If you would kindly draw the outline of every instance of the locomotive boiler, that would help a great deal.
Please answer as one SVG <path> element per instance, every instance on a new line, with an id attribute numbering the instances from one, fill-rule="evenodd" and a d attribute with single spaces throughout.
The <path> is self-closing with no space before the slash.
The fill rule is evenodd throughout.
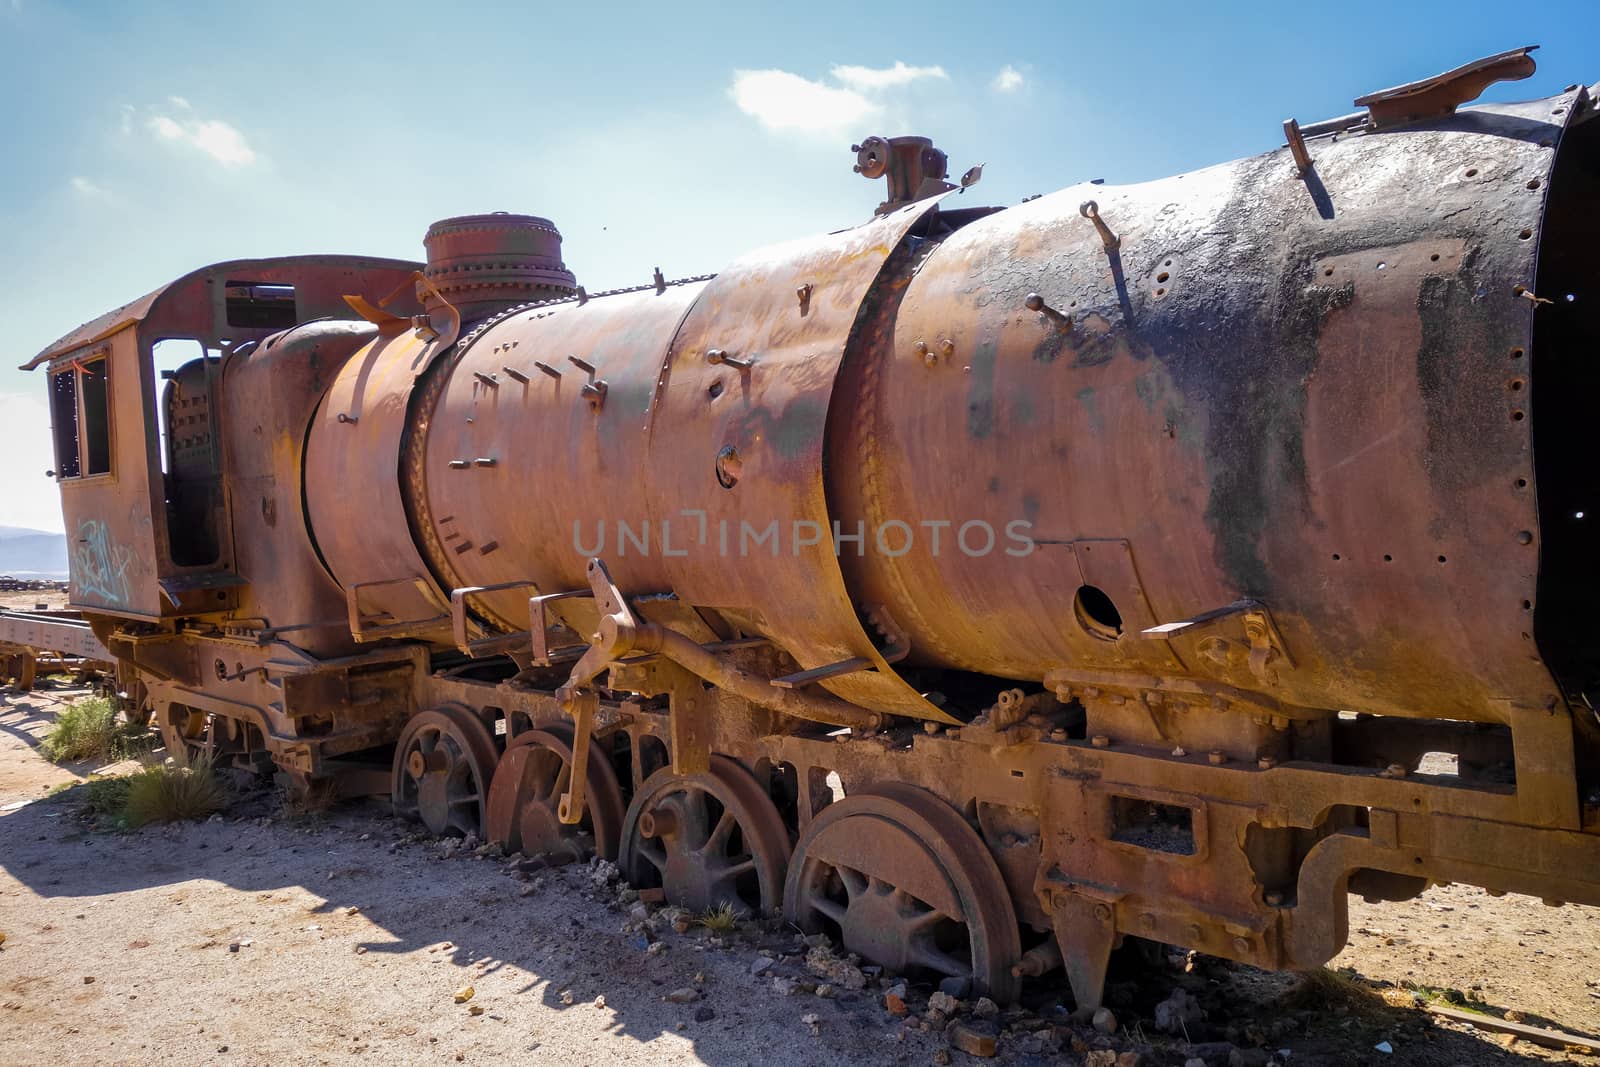
<path id="1" fill-rule="evenodd" d="M 552 222 L 508 213 L 446 219 L 427 230 L 425 264 L 338 256 L 236 261 L 202 269 L 72 332 L 27 364 L 47 368 L 75 606 L 118 659 L 173 753 L 379 794 L 436 833 L 481 833 L 512 851 L 598 853 L 675 903 L 781 914 L 894 971 L 970 980 L 996 999 L 1064 975 L 1079 1006 L 1098 1005 L 1110 952 L 1131 936 L 1274 968 L 1318 966 L 1345 944 L 1346 893 L 1401 900 L 1445 880 L 1600 905 L 1600 732 L 1593 448 L 1600 130 L 1588 88 L 1529 103 L 1466 106 L 1489 82 L 1533 72 L 1526 48 L 1357 100 L 1357 114 L 1285 129 L 1286 145 L 1265 155 L 1141 185 L 1081 185 L 1006 208 L 978 206 L 925 138 L 872 138 L 856 148 L 856 168 L 889 192 L 869 222 L 752 253 L 714 275 L 590 293 L 566 269 Z M 156 351 L 177 337 L 197 345 L 195 359 L 160 369 Z"/>

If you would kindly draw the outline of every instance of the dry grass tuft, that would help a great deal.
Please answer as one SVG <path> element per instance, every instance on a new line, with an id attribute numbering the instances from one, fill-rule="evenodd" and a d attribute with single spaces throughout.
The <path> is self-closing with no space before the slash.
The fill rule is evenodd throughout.
<path id="1" fill-rule="evenodd" d="M 1336 971 L 1323 968 L 1299 974 L 1299 982 L 1283 997 L 1283 1007 L 1301 1007 L 1324 1011 L 1342 1008 L 1351 1016 L 1362 1017 L 1384 1016 L 1393 1011 L 1393 1007 L 1381 993 L 1355 972 L 1347 969 Z"/>
<path id="2" fill-rule="evenodd" d="M 706 910 L 698 920 L 701 925 L 715 932 L 724 933 L 731 931 L 736 927 L 740 917 L 739 913 L 731 902 L 725 901 L 713 907 Z"/>
<path id="3" fill-rule="evenodd" d="M 317 779 L 304 789 L 287 788 L 282 792 L 280 803 L 280 813 L 282 817 L 290 819 L 322 818 L 333 808 L 340 798 L 338 783 L 332 779 Z"/>
<path id="4" fill-rule="evenodd" d="M 124 818 L 129 827 L 203 818 L 224 808 L 227 803 L 226 790 L 216 776 L 209 757 L 200 757 L 184 769 L 171 764 L 152 765 L 128 777 L 127 797 L 123 809 Z"/>
<path id="5" fill-rule="evenodd" d="M 111 762 L 141 753 L 149 748 L 149 735 L 147 729 L 126 724 L 119 715 L 113 701 L 103 696 L 76 700 L 62 712 L 39 746 L 41 753 L 48 759 L 56 763 L 92 760 L 104 763 Z"/>

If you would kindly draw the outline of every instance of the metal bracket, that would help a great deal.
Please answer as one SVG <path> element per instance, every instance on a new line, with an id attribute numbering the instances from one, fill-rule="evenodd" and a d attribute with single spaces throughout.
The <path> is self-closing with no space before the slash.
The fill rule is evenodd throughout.
<path id="1" fill-rule="evenodd" d="M 1376 130 L 1406 122 L 1453 114 L 1458 106 L 1476 99 L 1489 84 L 1504 80 L 1520 80 L 1532 76 L 1537 66 L 1530 54 L 1538 45 L 1516 49 L 1482 58 L 1433 77 L 1368 94 L 1356 99 L 1354 105 L 1368 107 L 1368 128 Z"/>
<path id="2" fill-rule="evenodd" d="M 409 636 L 441 628 L 450 623 L 451 614 L 430 583 L 418 576 L 351 584 L 346 591 L 347 619 L 352 636 L 359 642 L 389 637 Z M 411 586 L 420 592 L 423 600 L 443 610 L 437 615 L 385 623 L 377 623 L 378 614 L 370 616 L 363 612 L 360 605 L 360 595 L 362 591 L 394 586 Z"/>
<path id="3" fill-rule="evenodd" d="M 873 661 L 865 657 L 853 657 L 847 659 L 772 679 L 770 684 L 777 688 L 793 689 L 828 679 L 873 668 Z"/>
<path id="4" fill-rule="evenodd" d="M 530 638 L 529 630 L 481 638 L 469 639 L 467 631 L 466 598 L 471 595 L 521 588 L 537 589 L 535 582 L 523 580 L 490 585 L 457 588 L 451 591 L 451 619 L 453 640 L 458 650 L 473 658 L 503 653 L 524 645 Z"/>
<path id="5" fill-rule="evenodd" d="M 593 689 L 583 689 L 562 702 L 562 707 L 574 718 L 573 758 L 568 790 L 561 796 L 558 806 L 558 818 L 563 824 L 574 825 L 581 822 L 585 802 L 587 767 L 595 716 L 599 703 L 598 695 Z"/>
<path id="6" fill-rule="evenodd" d="M 1266 606 L 1257 600 L 1245 598 L 1224 606 L 1206 611 L 1187 619 L 1157 625 L 1139 631 L 1138 636 L 1145 639 L 1164 640 L 1235 617 L 1240 617 L 1249 646 L 1248 665 L 1253 675 L 1265 685 L 1276 684 L 1278 663 L 1293 670 L 1294 664 Z"/>

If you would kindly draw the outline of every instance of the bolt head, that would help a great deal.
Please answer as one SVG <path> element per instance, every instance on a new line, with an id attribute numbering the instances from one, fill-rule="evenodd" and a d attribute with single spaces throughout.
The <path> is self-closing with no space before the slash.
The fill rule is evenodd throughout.
<path id="1" fill-rule="evenodd" d="M 1028 310 L 1036 312 L 1043 310 L 1045 303 L 1041 296 L 1037 293 L 1029 293 L 1025 299 L 1025 306 Z"/>
<path id="2" fill-rule="evenodd" d="M 1219 750 L 1213 750 L 1207 755 L 1208 762 L 1212 765 L 1220 766 L 1226 763 L 1228 759 L 1225 753 Z"/>
<path id="3" fill-rule="evenodd" d="M 1091 742 L 1094 748 L 1105 748 L 1110 746 L 1111 740 L 1108 735 L 1101 734 L 1092 736 Z"/>

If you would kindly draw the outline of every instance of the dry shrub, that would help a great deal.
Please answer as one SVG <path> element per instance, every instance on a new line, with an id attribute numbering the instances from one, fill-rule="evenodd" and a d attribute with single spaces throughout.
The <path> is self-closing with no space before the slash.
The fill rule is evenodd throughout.
<path id="1" fill-rule="evenodd" d="M 41 753 L 54 763 L 90 760 L 106 763 L 136 755 L 149 747 L 148 730 L 122 722 L 113 701 L 105 697 L 94 697 L 76 700 L 62 712 L 39 746 Z"/>
<path id="2" fill-rule="evenodd" d="M 201 756 L 185 767 L 168 764 L 152 765 L 129 777 L 124 813 L 126 824 L 136 827 L 148 824 L 200 819 L 223 809 L 227 802 L 226 790 L 216 776 L 209 757 Z"/>

